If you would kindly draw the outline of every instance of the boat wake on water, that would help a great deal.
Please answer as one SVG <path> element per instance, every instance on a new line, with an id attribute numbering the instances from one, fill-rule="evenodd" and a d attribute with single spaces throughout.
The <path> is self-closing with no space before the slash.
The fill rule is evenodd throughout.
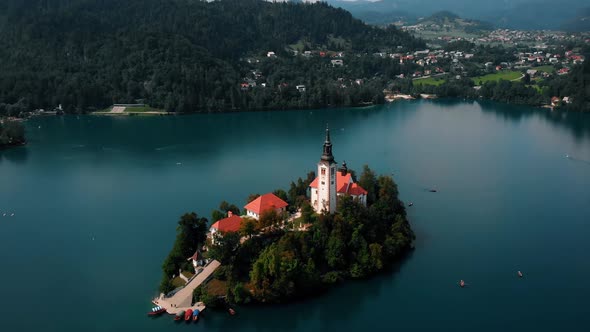
<path id="1" fill-rule="evenodd" d="M 178 146 L 179 145 L 171 145 L 167 146 L 164 146 L 155 148 L 156 151 L 160 151 L 172 149 Z"/>

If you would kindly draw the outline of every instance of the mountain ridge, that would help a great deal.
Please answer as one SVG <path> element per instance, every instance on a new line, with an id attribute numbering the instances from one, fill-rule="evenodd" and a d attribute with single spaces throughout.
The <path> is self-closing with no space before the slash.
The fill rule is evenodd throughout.
<path id="1" fill-rule="evenodd" d="M 558 29 L 566 22 L 576 17 L 579 10 L 588 6 L 586 0 L 563 0 L 558 3 L 548 0 L 518 0 L 494 2 L 488 1 L 458 0 L 383 0 L 374 2 L 363 0 L 354 1 L 332 0 L 326 0 L 331 4 L 348 10 L 355 16 L 371 24 L 382 24 L 387 13 L 405 13 L 410 21 L 412 17 L 427 16 L 442 10 L 447 10 L 455 13 L 464 18 L 488 21 L 501 28 L 511 28 L 524 30 L 547 29 Z M 370 16 L 366 16 L 366 12 L 384 12 L 379 21 L 373 21 Z"/>

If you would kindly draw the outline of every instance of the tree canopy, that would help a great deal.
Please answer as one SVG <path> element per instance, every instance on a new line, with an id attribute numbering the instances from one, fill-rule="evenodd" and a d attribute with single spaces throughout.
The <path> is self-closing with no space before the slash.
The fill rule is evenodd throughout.
<path id="1" fill-rule="evenodd" d="M 160 288 L 161 292 L 166 293 L 172 290 L 171 277 L 178 274 L 180 269 L 187 270 L 190 268 L 190 262 L 187 261 L 187 258 L 191 257 L 199 248 L 205 244 L 207 230 L 208 230 L 207 224 L 208 222 L 206 218 L 199 218 L 195 212 L 183 214 L 177 224 L 176 233 L 176 239 L 172 249 L 165 260 L 162 266 L 163 276 Z"/>
<path id="2" fill-rule="evenodd" d="M 4 120 L 0 120 L 0 148 L 5 146 L 16 145 L 25 143 L 25 132 L 24 127 L 21 122 L 15 121 Z"/>
<path id="3" fill-rule="evenodd" d="M 158 0 L 43 0 L 4 0 L 0 5 L 0 39 L 4 42 L 0 52 L 0 106 L 0 112 L 13 113 L 39 108 L 51 108 L 61 104 L 67 112 L 80 112 L 107 107 L 115 103 L 146 103 L 153 107 L 179 112 L 279 108 L 318 107 L 332 105 L 351 105 L 379 100 L 381 86 L 369 84 L 354 89 L 342 90 L 336 80 L 340 77 L 372 78 L 383 66 L 369 55 L 381 49 L 414 48 L 425 44 L 392 26 L 385 29 L 368 26 L 345 11 L 324 4 L 271 3 L 259 0 L 229 0 L 209 2 L 193 0 L 162 1 Z M 360 60 L 351 56 L 344 67 L 332 67 L 329 58 L 305 61 L 288 53 L 289 49 L 318 49 L 370 54 Z M 260 72 L 266 83 L 266 90 L 260 87 L 244 89 L 240 85 L 253 71 Z M 307 85 L 307 93 L 301 93 L 294 88 L 300 84 Z M 279 56 L 275 59 L 265 58 L 270 50 Z M 400 69 L 391 61 L 387 61 L 394 72 Z M 251 63 L 246 58 L 258 59 Z"/>
<path id="4" fill-rule="evenodd" d="M 254 236 L 255 223 L 251 221 L 239 233 L 224 235 L 224 241 L 216 243 L 209 252 L 210 257 L 222 260 L 224 267 L 221 278 L 227 284 L 227 300 L 239 303 L 252 300 L 264 302 L 284 302 L 299 297 L 310 296 L 334 283 L 351 278 L 365 278 L 388 268 L 410 248 L 414 235 L 407 220 L 404 205 L 399 199 L 397 185 L 390 176 L 378 176 L 366 165 L 360 177 L 366 183 L 371 185 L 374 195 L 370 205 L 366 207 L 350 196 L 339 196 L 336 214 L 315 214 L 307 201 L 302 200 L 300 222 L 312 225 L 305 230 L 271 227 L 282 221 L 273 211 L 262 216 L 258 228 L 268 227 Z M 311 172 L 306 179 L 293 182 L 288 195 L 290 201 L 301 199 L 302 185 L 297 184 L 311 181 L 316 176 Z M 210 294 L 202 291 L 195 295 L 203 299 L 210 299 Z M 246 237 L 238 241 L 241 236 Z"/>

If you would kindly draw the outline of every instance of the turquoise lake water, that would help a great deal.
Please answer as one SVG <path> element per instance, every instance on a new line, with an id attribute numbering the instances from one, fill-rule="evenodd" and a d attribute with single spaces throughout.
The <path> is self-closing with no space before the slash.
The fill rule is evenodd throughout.
<path id="1" fill-rule="evenodd" d="M 566 114 L 500 104 L 456 101 L 416 101 L 369 108 L 227 114 L 209 114 L 174 117 L 110 117 L 76 116 L 37 118 L 26 123 L 29 146 L 0 151 L 0 331 L 18 331 L 339 331 L 586 331 L 590 323 L 590 115 Z M 394 174 L 403 200 L 415 204 L 408 208 L 409 219 L 417 235 L 416 250 L 390 272 L 368 280 L 347 283 L 309 301 L 280 306 L 239 308 L 237 317 L 209 310 L 196 325 L 174 324 L 171 317 L 146 318 L 161 276 L 161 264 L 172 244 L 179 215 L 190 210 L 207 217 L 222 199 L 243 206 L 248 195 L 288 187 L 289 182 L 314 170 L 321 154 L 326 122 L 330 124 L 335 159 L 358 171 L 366 163 L 379 173 Z M 461 290 L 456 283 L 463 278 L 470 286 Z M 524 279 L 516 278 L 516 270 L 524 271 Z M 1 217 L 5 211 L 15 217 Z M 436 186 L 438 193 L 426 192 Z"/>

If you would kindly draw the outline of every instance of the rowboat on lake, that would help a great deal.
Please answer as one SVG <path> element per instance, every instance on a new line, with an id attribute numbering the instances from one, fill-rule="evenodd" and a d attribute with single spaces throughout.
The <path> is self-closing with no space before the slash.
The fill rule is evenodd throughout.
<path id="1" fill-rule="evenodd" d="M 151 309 L 151 312 L 148 313 L 148 316 L 156 316 L 161 314 L 167 311 L 165 310 L 167 309 L 160 307 L 162 306 L 157 306 Z"/>

